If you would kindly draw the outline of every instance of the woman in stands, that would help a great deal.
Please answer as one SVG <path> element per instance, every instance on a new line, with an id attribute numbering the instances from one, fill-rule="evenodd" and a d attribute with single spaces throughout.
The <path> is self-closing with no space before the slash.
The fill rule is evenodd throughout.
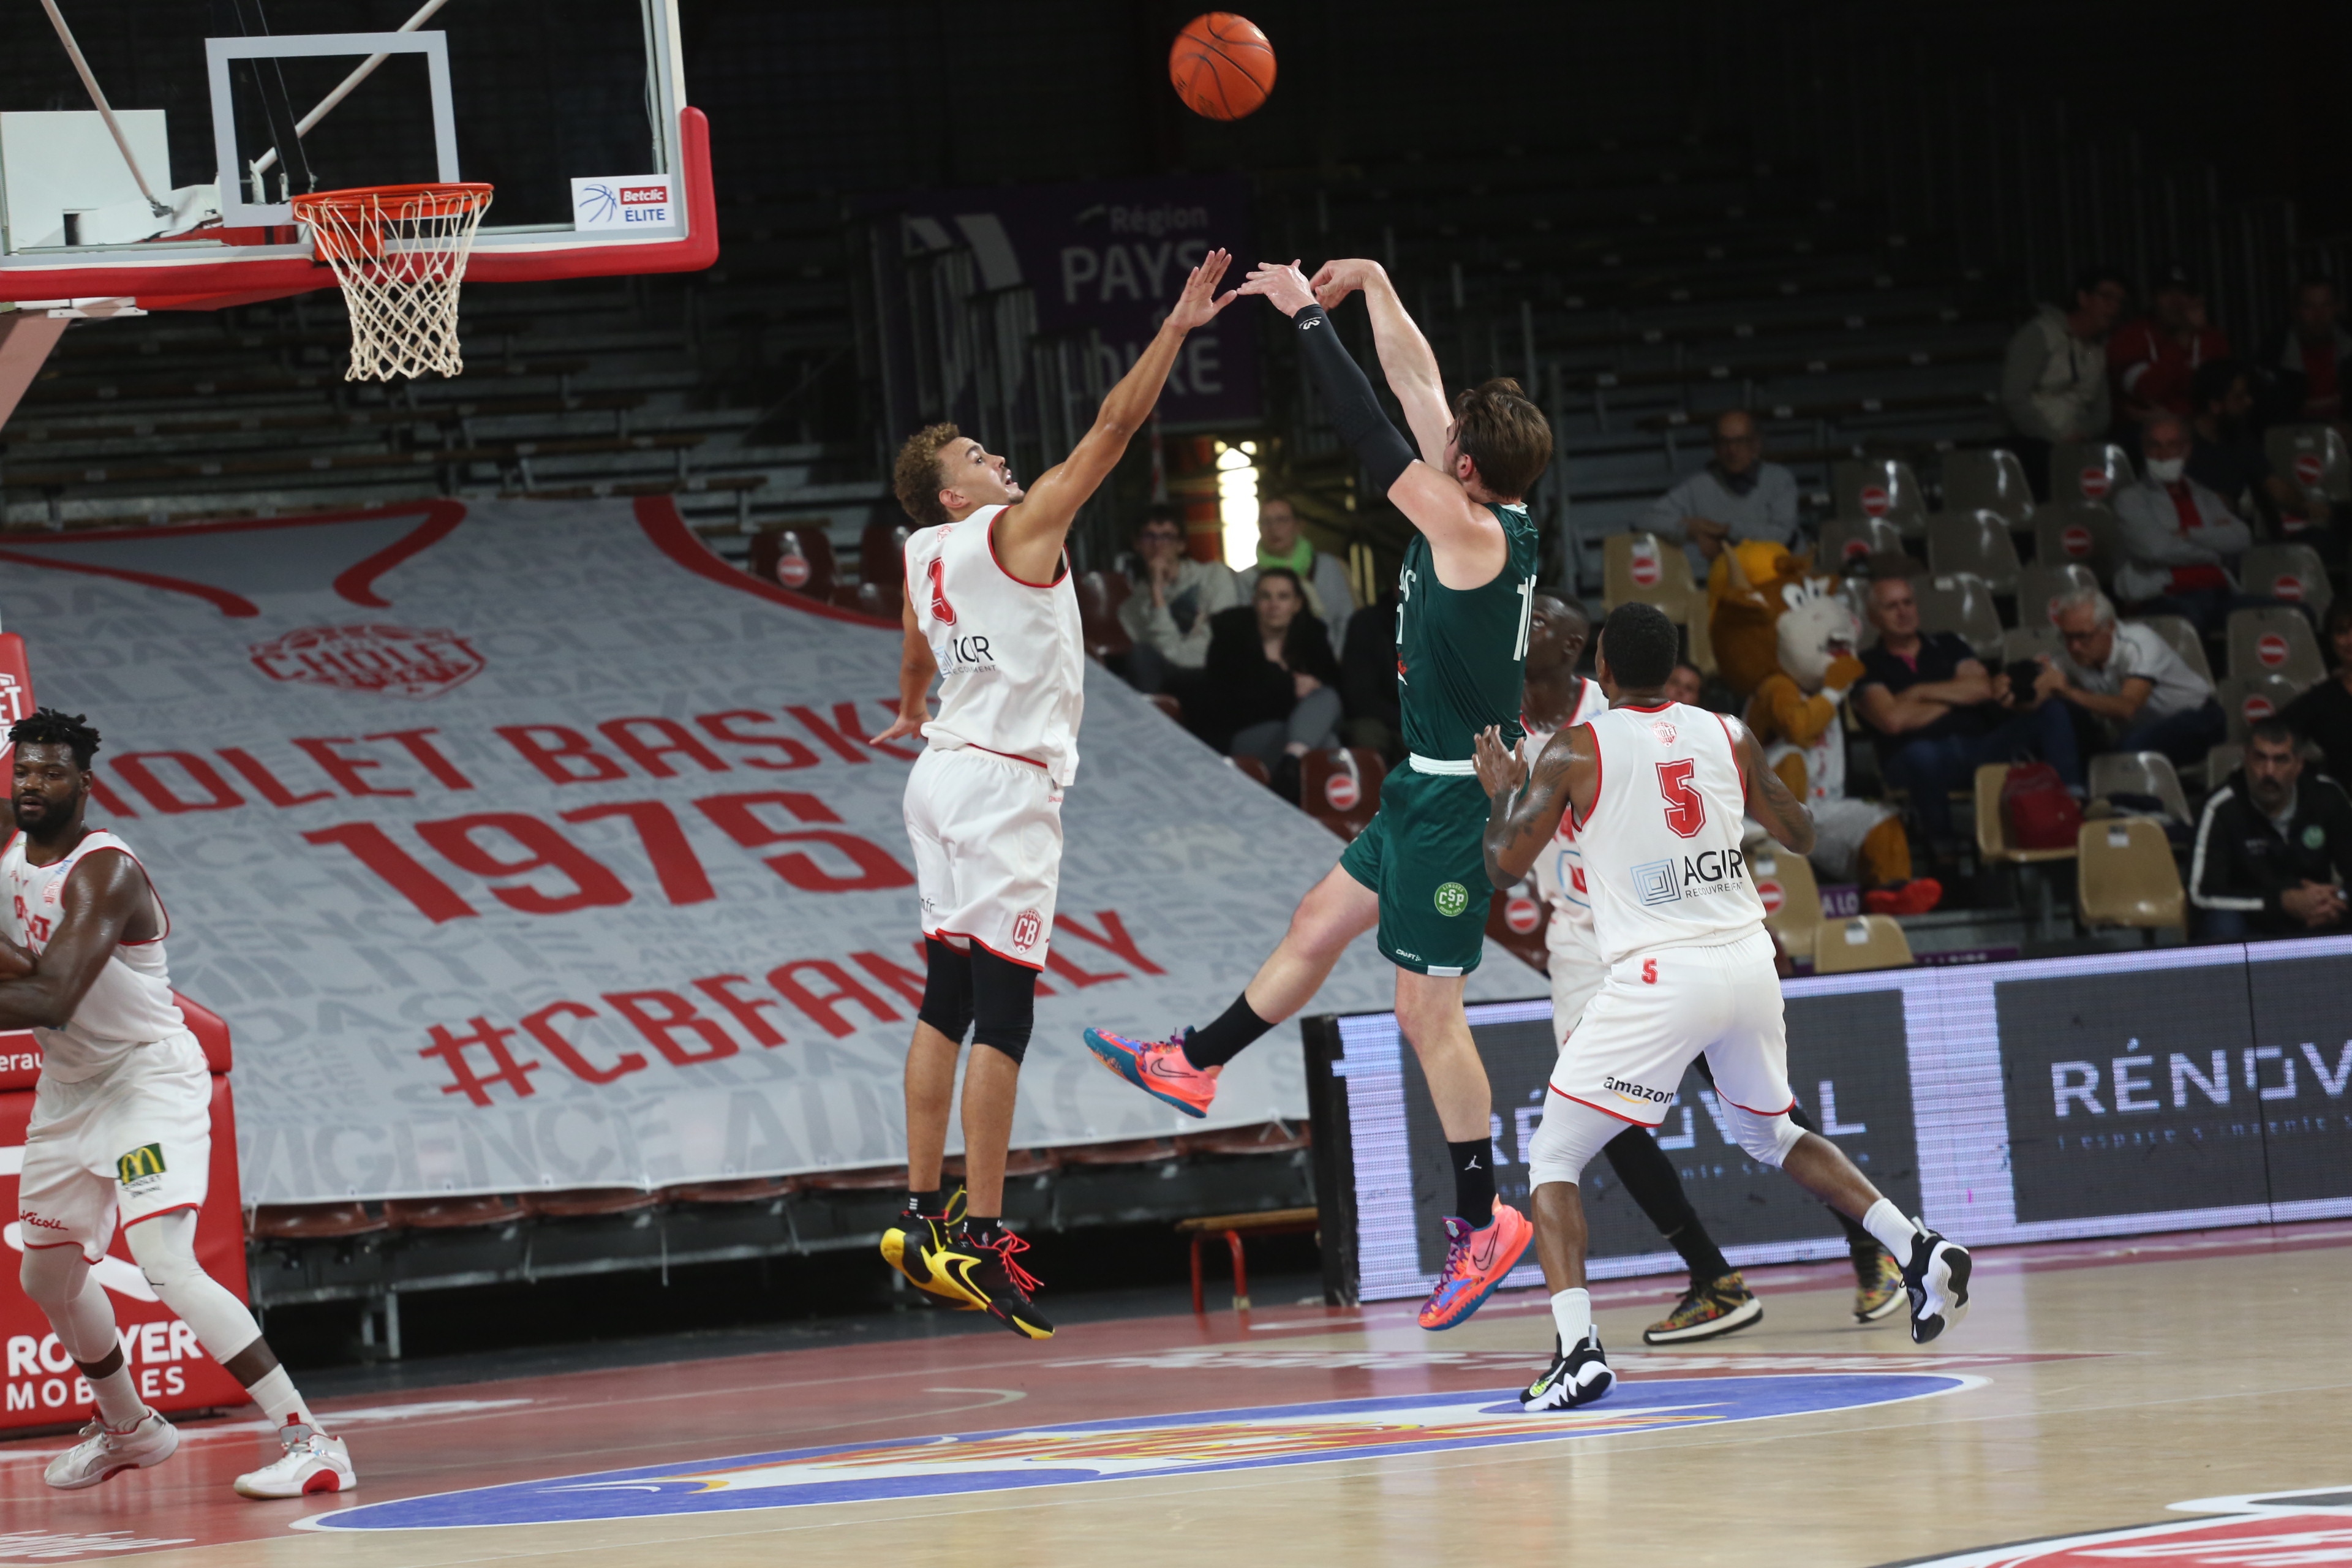
<path id="1" fill-rule="evenodd" d="M 1297 572 L 1276 565 L 1260 571 L 1251 605 L 1220 612 L 1212 618 L 1202 731 L 1233 757 L 1255 757 L 1271 770 L 1312 750 L 1338 744 L 1335 732 L 1342 714 L 1339 669 L 1324 624 L 1306 609 L 1306 594 Z"/>

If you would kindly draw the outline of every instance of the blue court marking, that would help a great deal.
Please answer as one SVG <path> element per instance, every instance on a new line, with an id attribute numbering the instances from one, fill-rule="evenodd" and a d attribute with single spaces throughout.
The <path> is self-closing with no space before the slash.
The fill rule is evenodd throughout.
<path id="1" fill-rule="evenodd" d="M 1524 1414 L 1514 1390 L 1430 1394 L 1189 1413 L 802 1448 L 579 1475 L 366 1504 L 300 1520 L 298 1528 L 340 1531 L 461 1528 L 636 1518 L 1017 1489 L 1103 1480 L 1206 1473 L 1610 1436 L 1836 1411 L 1934 1396 L 1983 1384 L 1983 1378 L 1953 1374 L 1856 1373 L 1622 1382 L 1609 1398 L 1576 1412 Z"/>

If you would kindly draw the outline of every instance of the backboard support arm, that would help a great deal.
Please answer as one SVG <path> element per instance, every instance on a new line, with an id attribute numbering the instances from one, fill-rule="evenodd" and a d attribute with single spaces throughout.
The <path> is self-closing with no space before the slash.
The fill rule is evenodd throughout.
<path id="1" fill-rule="evenodd" d="M 96 109 L 109 131 L 154 216 L 169 219 L 173 210 L 167 203 L 160 200 L 134 154 L 130 142 L 55 0 L 40 0 Z"/>

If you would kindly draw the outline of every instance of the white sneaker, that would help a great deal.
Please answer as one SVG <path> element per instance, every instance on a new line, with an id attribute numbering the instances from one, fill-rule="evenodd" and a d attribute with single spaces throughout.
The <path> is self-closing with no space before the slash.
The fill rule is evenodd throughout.
<path id="1" fill-rule="evenodd" d="M 98 1485 L 123 1469 L 158 1466 L 174 1454 L 181 1439 L 176 1428 L 151 1409 L 129 1428 L 118 1431 L 108 1428 L 100 1419 L 93 1418 L 82 1430 L 83 1441 L 52 1459 L 44 1477 L 50 1486 L 69 1490 Z"/>
<path id="2" fill-rule="evenodd" d="M 284 1426 L 278 1436 L 285 1451 L 280 1458 L 255 1471 L 238 1477 L 234 1485 L 238 1495 L 254 1499 L 289 1499 L 314 1493 L 350 1491 L 356 1489 L 356 1477 L 344 1442 L 302 1423 Z"/>

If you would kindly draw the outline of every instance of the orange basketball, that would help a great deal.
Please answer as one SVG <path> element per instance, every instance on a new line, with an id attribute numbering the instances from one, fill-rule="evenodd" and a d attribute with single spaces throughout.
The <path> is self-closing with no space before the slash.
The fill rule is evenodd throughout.
<path id="1" fill-rule="evenodd" d="M 1247 115 L 1261 106 L 1276 84 L 1276 57 L 1265 34 L 1246 18 L 1230 13 L 1213 12 L 1196 16 L 1180 31 L 1171 50 L 1170 79 L 1181 100 L 1195 113 L 1217 121 L 1234 121 Z"/>

